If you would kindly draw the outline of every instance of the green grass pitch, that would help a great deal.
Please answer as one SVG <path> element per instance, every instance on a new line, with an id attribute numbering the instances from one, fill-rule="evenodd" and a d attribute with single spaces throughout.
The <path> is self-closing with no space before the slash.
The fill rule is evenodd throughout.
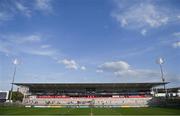
<path id="1" fill-rule="evenodd" d="M 156 107 L 150 108 L 33 108 L 15 107 L 0 107 L 0 115 L 92 115 L 90 116 L 95 115 L 180 115 L 180 108 L 160 108 Z"/>

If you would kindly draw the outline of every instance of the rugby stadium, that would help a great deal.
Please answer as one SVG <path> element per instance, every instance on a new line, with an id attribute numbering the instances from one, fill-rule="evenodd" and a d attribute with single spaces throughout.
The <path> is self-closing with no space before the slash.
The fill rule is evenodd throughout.
<path id="1" fill-rule="evenodd" d="M 23 102 L 27 107 L 33 106 L 34 107 L 146 107 L 150 105 L 151 104 L 150 102 L 153 96 L 155 96 L 154 88 L 161 85 L 167 84 L 168 83 L 164 83 L 158 82 L 160 83 L 13 83 L 18 86 L 19 86 L 18 91 L 19 91 L 25 95 Z"/>
<path id="2" fill-rule="evenodd" d="M 92 115 L 152 115 L 180 115 L 180 99 L 179 88 L 167 89 L 168 95 L 164 97 L 165 91 L 161 88 L 157 88 L 169 83 L 167 82 L 153 82 L 151 83 L 12 83 L 17 86 L 17 91 L 24 95 L 22 102 L 18 103 L 19 104 L 13 103 L 9 103 L 12 105 L 9 105 L 6 92 L 1 92 L 1 98 L 4 103 L 0 110 L 0 115 L 8 115 L 6 114 L 12 115 L 16 114 L 17 115 Z M 7 103 L 4 101 L 7 100 Z"/>
<path id="3" fill-rule="evenodd" d="M 103 115 L 166 115 L 175 115 L 180 116 L 180 34 L 180 0 L 0 0 L 0 115 L 82 115 Z"/>

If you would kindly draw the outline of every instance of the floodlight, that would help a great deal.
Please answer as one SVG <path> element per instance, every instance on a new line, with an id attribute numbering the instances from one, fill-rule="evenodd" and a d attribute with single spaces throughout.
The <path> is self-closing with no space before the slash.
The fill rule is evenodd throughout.
<path id="1" fill-rule="evenodd" d="M 163 64 L 165 62 L 164 58 L 161 57 L 157 59 L 156 63 L 159 64 Z"/>

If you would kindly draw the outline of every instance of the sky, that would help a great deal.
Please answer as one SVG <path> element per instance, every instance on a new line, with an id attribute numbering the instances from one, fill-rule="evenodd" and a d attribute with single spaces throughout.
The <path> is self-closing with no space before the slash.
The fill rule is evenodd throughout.
<path id="1" fill-rule="evenodd" d="M 164 63 L 162 64 L 165 75 L 165 79 L 169 82 L 168 87 L 179 87 L 180 79 L 180 5 L 180 0 L 30 0 L 0 0 L 0 90 L 9 90 L 15 66 L 17 66 L 17 70 L 15 78 L 15 82 L 24 83 L 32 82 L 33 83 L 112 83 L 161 82 L 160 68 L 156 61 L 157 59 L 162 57 L 164 59 Z"/>

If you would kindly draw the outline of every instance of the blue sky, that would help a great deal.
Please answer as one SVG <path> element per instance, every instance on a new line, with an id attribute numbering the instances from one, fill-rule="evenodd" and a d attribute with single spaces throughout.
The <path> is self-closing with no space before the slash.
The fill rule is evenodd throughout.
<path id="1" fill-rule="evenodd" d="M 170 87 L 179 86 L 180 80 L 180 74 L 179 72 L 180 66 L 180 1 L 178 0 L 93 0 L 34 0 L 30 1 L 24 0 L 1 0 L 0 3 L 0 90 L 9 90 L 14 67 L 13 61 L 16 57 L 19 62 L 17 66 L 17 72 L 15 82 L 54 82 L 58 83 L 69 82 L 139 82 L 157 82 L 161 81 L 159 67 L 155 62 L 157 58 L 162 57 L 166 60 L 163 66 L 166 80 L 171 82 Z"/>

